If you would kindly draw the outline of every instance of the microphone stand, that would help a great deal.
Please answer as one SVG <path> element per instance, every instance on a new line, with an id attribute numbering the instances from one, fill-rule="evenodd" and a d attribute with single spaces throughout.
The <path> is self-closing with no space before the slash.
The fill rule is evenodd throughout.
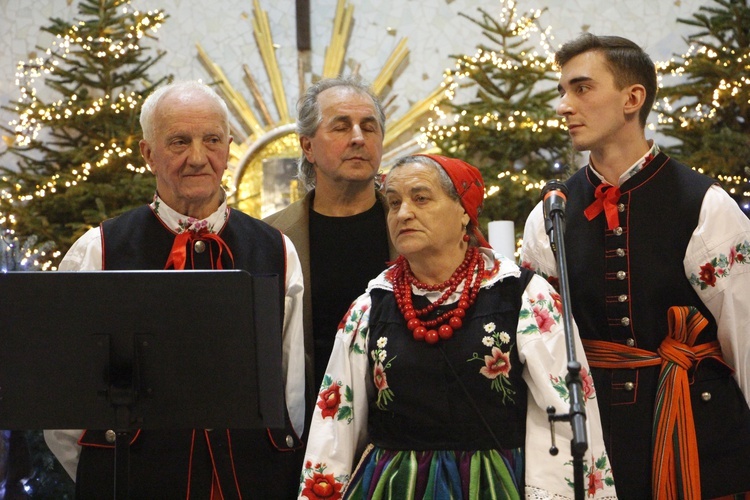
<path id="1" fill-rule="evenodd" d="M 545 224 L 551 246 L 556 259 L 563 310 L 563 322 L 568 363 L 567 364 L 568 372 L 566 380 L 570 398 L 569 413 L 557 414 L 555 408 L 551 406 L 547 408 L 548 416 L 552 433 L 552 446 L 549 453 L 555 455 L 559 452 L 555 445 L 554 430 L 554 421 L 569 421 L 572 429 L 571 452 L 573 460 L 575 500 L 583 500 L 585 493 L 583 474 L 583 458 L 588 446 L 585 424 L 586 418 L 585 412 L 582 380 L 580 376 L 581 364 L 576 360 L 575 345 L 572 334 L 573 330 L 564 239 L 564 213 L 562 209 L 552 209 Z"/>

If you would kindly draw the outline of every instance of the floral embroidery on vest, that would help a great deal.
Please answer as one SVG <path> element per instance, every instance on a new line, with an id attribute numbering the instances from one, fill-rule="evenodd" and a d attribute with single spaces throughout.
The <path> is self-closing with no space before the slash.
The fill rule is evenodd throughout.
<path id="1" fill-rule="evenodd" d="M 384 337 L 380 337 L 377 341 L 377 349 L 371 350 L 371 357 L 373 361 L 373 380 L 378 392 L 376 402 L 376 406 L 381 410 L 386 410 L 389 402 L 393 400 L 393 393 L 388 384 L 385 370 L 391 367 L 391 362 L 397 357 L 395 356 L 388 361 L 386 347 L 388 338 Z"/>
<path id="2" fill-rule="evenodd" d="M 482 375 L 491 380 L 491 389 L 502 393 L 502 401 L 504 405 L 507 402 L 514 403 L 513 396 L 515 391 L 509 378 L 511 367 L 510 352 L 513 346 L 510 342 L 510 336 L 506 331 L 496 332 L 496 325 L 492 322 L 484 325 L 484 330 L 490 335 L 483 337 L 482 342 L 485 346 L 491 348 L 491 355 L 480 356 L 476 351 L 466 362 L 477 361 L 485 363 L 479 371 Z"/>

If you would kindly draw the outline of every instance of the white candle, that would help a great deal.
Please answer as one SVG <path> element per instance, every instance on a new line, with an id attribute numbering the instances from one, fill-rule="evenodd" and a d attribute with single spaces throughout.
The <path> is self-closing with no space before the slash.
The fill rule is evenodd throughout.
<path id="1" fill-rule="evenodd" d="M 515 260 L 515 252 L 516 248 L 514 222 L 509 220 L 501 220 L 499 221 L 490 221 L 488 225 L 488 241 L 493 248 L 511 260 Z"/>

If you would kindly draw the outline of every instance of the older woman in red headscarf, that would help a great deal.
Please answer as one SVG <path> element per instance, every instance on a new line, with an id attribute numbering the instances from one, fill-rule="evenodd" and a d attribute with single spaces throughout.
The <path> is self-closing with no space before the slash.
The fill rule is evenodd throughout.
<path id="1" fill-rule="evenodd" d="M 462 161 L 437 155 L 416 155 L 403 158 L 394 165 L 385 180 L 389 234 L 401 256 L 371 283 L 342 320 L 314 411 L 299 495 L 310 500 L 348 498 L 451 499 L 500 498 L 572 498 L 574 476 L 569 445 L 572 434 L 568 423 L 556 425 L 558 456 L 549 454 L 551 443 L 546 407 L 553 406 L 560 412 L 568 412 L 567 366 L 560 298 L 546 281 L 492 250 L 479 230 L 477 217 L 484 197 L 484 183 L 478 169 Z M 601 498 L 616 496 L 602 437 L 594 390 L 580 343 L 576 340 L 578 359 L 582 361 L 589 445 L 584 466 L 587 496 Z"/>

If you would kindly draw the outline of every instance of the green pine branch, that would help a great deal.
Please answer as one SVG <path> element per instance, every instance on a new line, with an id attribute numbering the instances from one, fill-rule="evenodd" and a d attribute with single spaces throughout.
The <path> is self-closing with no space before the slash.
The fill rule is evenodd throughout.
<path id="1" fill-rule="evenodd" d="M 532 44 L 519 27 L 533 25 L 541 31 L 538 19 L 519 18 L 514 10 L 501 19 L 492 16 L 480 7 L 478 18 L 461 14 L 481 29 L 485 40 L 477 46 L 477 55 L 453 55 L 457 68 L 446 72 L 446 79 L 455 83 L 455 92 L 465 98 L 453 102 L 443 102 L 440 109 L 456 118 L 430 134 L 430 138 L 447 154 L 466 160 L 479 168 L 491 193 L 485 200 L 481 222 L 485 224 L 492 220 L 513 220 L 519 237 L 528 214 L 539 199 L 541 185 L 549 179 L 563 177 L 574 153 L 566 130 L 561 126 L 554 108 L 558 94 L 556 88 L 557 77 L 545 54 L 535 55 L 534 51 L 545 52 Z"/>
<path id="2" fill-rule="evenodd" d="M 33 235 L 53 241 L 63 253 L 87 229 L 126 210 L 150 201 L 155 185 L 152 175 L 143 172 L 145 165 L 140 156 L 138 144 L 141 137 L 139 114 L 143 98 L 168 77 L 152 80 L 148 75 L 165 54 L 153 54 L 143 43 L 154 36 L 155 30 L 167 17 L 157 12 L 135 12 L 125 0 L 80 0 L 76 18 L 70 21 L 52 17 L 49 25 L 39 29 L 54 36 L 56 40 L 50 48 L 36 47 L 45 57 L 24 63 L 19 91 L 21 98 L 18 102 L 1 106 L 18 116 L 12 123 L 0 127 L 18 140 L 4 154 L 13 156 L 14 167 L 0 169 L 0 224 L 20 236 Z M 32 94 L 32 90 L 43 83 L 45 90 Z M 104 154 L 113 146 L 119 149 Z"/>
<path id="3" fill-rule="evenodd" d="M 713 0 L 713 4 L 700 7 L 691 19 L 679 19 L 680 22 L 699 29 L 684 40 L 693 48 L 684 56 L 677 56 L 663 71 L 663 81 L 672 82 L 671 74 L 678 74 L 676 82 L 661 88 L 656 110 L 660 113 L 660 132 L 678 142 L 666 151 L 683 162 L 716 178 L 739 203 L 750 199 L 750 186 L 748 182 L 750 163 L 750 62 L 750 7 L 747 0 Z"/>

